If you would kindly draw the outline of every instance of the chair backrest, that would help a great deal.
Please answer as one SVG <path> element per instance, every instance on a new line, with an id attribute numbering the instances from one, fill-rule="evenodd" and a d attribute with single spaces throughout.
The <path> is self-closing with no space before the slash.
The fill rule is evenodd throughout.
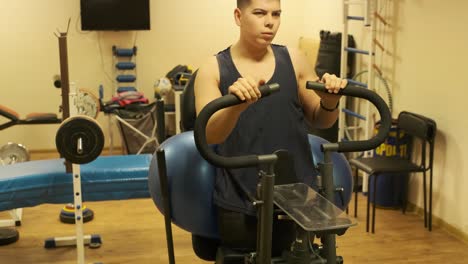
<path id="1" fill-rule="evenodd" d="M 196 116 L 195 100 L 194 87 L 195 79 L 197 74 L 196 70 L 192 75 L 182 94 L 181 103 L 181 117 L 180 124 L 181 131 L 186 131 L 193 130 L 195 122 Z"/>
<path id="2" fill-rule="evenodd" d="M 429 143 L 430 148 L 429 151 L 429 167 L 432 168 L 434 151 L 434 146 L 436 133 L 437 129 L 436 122 L 429 118 L 422 115 L 405 111 L 402 111 L 398 117 L 398 129 L 405 131 L 408 135 L 419 138 L 423 141 L 422 145 L 421 160 L 421 165 L 424 166 L 426 165 L 425 161 L 426 155 L 426 142 Z M 396 137 L 399 138 L 399 136 Z"/>
<path id="3" fill-rule="evenodd" d="M 410 135 L 418 137 L 429 142 L 433 142 L 435 138 L 436 132 L 436 122 L 433 120 L 424 116 L 417 114 L 405 111 L 404 111 L 399 114 L 398 119 L 398 128 L 403 130 Z"/>

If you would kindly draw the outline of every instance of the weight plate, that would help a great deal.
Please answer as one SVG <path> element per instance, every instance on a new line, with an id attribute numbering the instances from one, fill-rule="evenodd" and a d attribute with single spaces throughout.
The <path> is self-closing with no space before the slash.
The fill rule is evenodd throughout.
<path id="1" fill-rule="evenodd" d="M 20 144 L 9 142 L 1 147 L 0 150 L 0 158 L 1 162 L 5 165 L 10 165 L 16 163 L 22 162 L 29 161 L 30 157 L 28 150 L 22 145 Z"/>
<path id="2" fill-rule="evenodd" d="M 61 222 L 71 224 L 75 224 L 75 214 L 66 214 L 62 212 L 61 212 L 59 217 Z M 94 212 L 92 210 L 88 209 L 87 210 L 82 212 L 83 218 L 83 223 L 89 222 L 89 221 L 93 220 L 94 216 Z"/>
<path id="3" fill-rule="evenodd" d="M 75 214 L 74 210 L 73 212 L 69 212 L 62 209 L 60 213 L 62 215 L 68 216 L 72 216 L 72 218 Z M 83 216 L 84 215 L 88 213 L 87 212 L 91 209 L 86 208 L 86 209 L 82 211 Z"/>
<path id="4" fill-rule="evenodd" d="M 95 120 L 87 116 L 79 115 L 66 119 L 59 128 L 56 135 L 56 146 L 58 151 L 66 160 L 76 164 L 83 164 L 91 162 L 100 155 L 104 146 L 104 135 L 100 126 Z M 81 140 L 81 153 L 78 148 L 78 147 L 80 138 Z"/>
<path id="5" fill-rule="evenodd" d="M 68 204 L 66 205 L 61 209 L 62 213 L 64 212 L 67 213 L 73 213 L 74 215 L 75 209 L 73 204 Z M 82 210 L 87 210 L 87 206 L 85 205 L 83 205 Z"/>
<path id="6" fill-rule="evenodd" d="M 17 230 L 9 228 L 0 228 L 0 246 L 5 245 L 11 244 L 15 242 L 19 239 L 19 234 Z"/>

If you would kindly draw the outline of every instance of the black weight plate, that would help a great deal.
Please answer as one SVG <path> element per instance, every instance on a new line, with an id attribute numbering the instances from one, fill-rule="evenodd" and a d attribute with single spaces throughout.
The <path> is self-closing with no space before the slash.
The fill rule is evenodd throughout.
<path id="1" fill-rule="evenodd" d="M 9 228 L 0 228 L 0 246 L 2 245 L 6 245 L 11 244 L 15 242 L 19 239 L 19 234 L 17 230 Z"/>
<path id="2" fill-rule="evenodd" d="M 92 118 L 85 116 L 75 116 L 65 120 L 59 128 L 56 135 L 56 146 L 61 156 L 72 163 L 81 164 L 89 163 L 98 157 L 101 153 L 104 146 L 104 135 L 98 123 Z M 83 139 L 82 140 L 83 153 L 78 153 L 77 147 L 79 138 Z"/>
<path id="3" fill-rule="evenodd" d="M 75 224 L 75 215 L 67 214 L 63 214 L 61 211 L 60 216 L 60 221 L 64 223 L 73 224 Z M 83 223 L 89 222 L 89 221 L 93 220 L 94 216 L 94 212 L 92 210 L 88 209 L 84 211 L 83 212 Z"/>

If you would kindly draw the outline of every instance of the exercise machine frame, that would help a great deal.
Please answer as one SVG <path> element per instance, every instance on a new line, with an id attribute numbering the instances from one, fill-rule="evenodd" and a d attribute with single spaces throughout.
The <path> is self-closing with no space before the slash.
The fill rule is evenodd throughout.
<path id="1" fill-rule="evenodd" d="M 223 157 L 216 154 L 208 145 L 206 139 L 206 126 L 211 115 L 221 109 L 243 103 L 236 95 L 228 94 L 211 102 L 200 112 L 195 124 L 194 134 L 196 145 L 200 153 L 207 161 L 216 166 L 229 168 L 258 167 L 266 168 L 266 171 L 260 170 L 261 178 L 258 190 L 258 199 L 254 204 L 260 207 L 258 224 L 259 236 L 257 243 L 257 252 L 245 258 L 246 263 L 285 263 L 284 260 L 273 260 L 271 256 L 274 178 L 274 166 L 278 158 L 275 154 L 237 156 L 239 157 Z M 373 138 L 366 140 L 323 144 L 321 148 L 324 153 L 324 160 L 320 167 L 323 180 L 323 191 L 325 196 L 329 201 L 333 201 L 335 192 L 333 176 L 333 166 L 331 156 L 332 152 L 353 152 L 370 150 L 383 143 L 389 131 L 391 124 L 391 115 L 387 105 L 383 99 L 374 92 L 354 85 L 349 85 L 343 89 L 338 94 L 366 99 L 376 107 L 381 117 L 381 128 Z M 322 252 L 325 258 L 312 261 L 306 258 L 301 263 L 340 263 L 342 258 L 336 256 L 336 235 L 344 230 L 324 231 L 322 238 L 323 246 Z M 164 211 L 171 212 L 167 187 L 167 177 L 165 169 L 165 163 L 164 150 L 157 150 L 158 160 L 159 168 L 163 200 Z M 169 263 L 175 263 L 173 242 L 172 244 L 171 216 L 165 213 L 166 234 L 168 246 Z M 262 98 L 271 94 L 279 89 L 279 85 L 275 84 L 260 86 Z M 321 83 L 307 82 L 306 87 L 316 91 L 326 92 L 325 86 Z"/>

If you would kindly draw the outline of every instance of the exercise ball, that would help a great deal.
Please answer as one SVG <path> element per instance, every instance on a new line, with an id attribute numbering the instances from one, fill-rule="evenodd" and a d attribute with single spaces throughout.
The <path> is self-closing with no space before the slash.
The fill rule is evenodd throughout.
<path id="1" fill-rule="evenodd" d="M 215 168 L 201 157 L 195 145 L 193 131 L 188 131 L 171 137 L 161 144 L 159 149 L 163 149 L 165 153 L 171 208 L 172 222 L 181 228 L 187 231 L 197 235 L 214 238 L 218 237 L 216 209 L 212 199 L 214 186 L 215 174 Z M 162 202 L 158 166 L 155 153 L 150 165 L 148 183 L 151 196 L 158 209 L 164 214 L 164 208 Z"/>
<path id="2" fill-rule="evenodd" d="M 188 131 L 174 136 L 162 143 L 159 148 L 165 152 L 169 190 L 169 196 L 171 203 L 171 212 L 172 222 L 181 228 L 196 235 L 213 238 L 218 238 L 216 207 L 213 203 L 213 193 L 216 169 L 201 157 L 195 145 L 193 131 Z M 339 153 L 332 153 L 334 177 L 335 187 L 344 189 L 341 195 L 337 193 L 335 196 L 335 204 L 343 210 L 346 208 L 351 198 L 352 190 L 352 176 L 350 167 L 344 155 Z M 156 155 L 154 155 L 150 165 L 148 183 L 151 196 L 159 211 L 164 214 L 164 210 L 162 202 L 158 167 Z M 313 135 L 309 135 L 309 141 L 315 165 L 323 161 L 323 154 L 320 149 L 321 144 L 328 143 L 325 139 Z"/>
<path id="3" fill-rule="evenodd" d="M 331 155 L 333 166 L 333 173 L 334 183 L 336 188 L 343 188 L 343 193 L 336 192 L 335 197 L 334 204 L 341 209 L 344 210 L 346 209 L 351 199 L 353 187 L 353 181 L 352 172 L 349 164 L 347 160 L 343 154 L 335 152 L 334 151 Z M 325 143 L 329 143 L 328 141 L 320 137 L 309 134 L 308 138 L 310 144 L 314 162 L 316 166 L 324 160 L 324 155 L 321 149 L 321 145 Z"/>

